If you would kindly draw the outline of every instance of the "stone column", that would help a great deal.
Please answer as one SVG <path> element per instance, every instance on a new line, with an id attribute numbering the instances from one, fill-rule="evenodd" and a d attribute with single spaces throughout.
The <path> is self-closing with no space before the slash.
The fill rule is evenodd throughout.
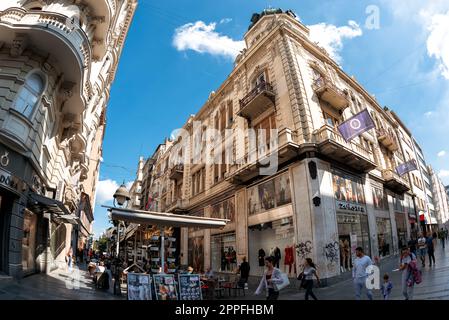
<path id="1" fill-rule="evenodd" d="M 204 247 L 204 259 L 203 263 L 205 270 L 211 266 L 211 234 L 210 229 L 204 229 L 203 233 L 204 235 L 204 241 L 203 239 Z M 204 216 L 206 217 L 210 217 L 211 215 L 211 207 L 210 205 L 204 208 Z"/>
<path id="2" fill-rule="evenodd" d="M 400 249 L 398 245 L 398 238 L 396 221 L 395 214 L 394 205 L 392 196 L 388 194 L 387 196 L 388 200 L 388 205 L 390 217 L 392 235 L 392 239 L 393 243 L 392 242 L 393 249 L 392 247 L 393 252 L 391 253 L 396 254 L 398 254 Z"/>
<path id="3" fill-rule="evenodd" d="M 366 206 L 367 212 L 368 222 L 370 241 L 370 247 L 371 251 L 370 255 L 372 259 L 373 258 L 379 255 L 378 249 L 377 230 L 376 220 L 374 212 L 373 198 L 372 189 L 369 176 L 367 173 L 364 180 L 364 190 L 366 202 Z"/>
<path id="4" fill-rule="evenodd" d="M 181 256 L 180 263 L 182 265 L 187 265 L 188 263 L 188 228 L 184 227 L 182 229 L 181 227 L 180 252 Z"/>
<path id="5" fill-rule="evenodd" d="M 23 228 L 24 220 L 23 213 L 24 207 L 21 203 L 26 203 L 26 199 L 23 194 L 20 199 L 15 199 L 12 208 L 9 232 L 9 248 L 8 253 L 9 275 L 17 279 L 22 278 L 22 250 Z"/>
<path id="6" fill-rule="evenodd" d="M 248 220 L 246 192 L 246 188 L 242 188 L 236 192 L 236 196 L 235 198 L 236 204 L 235 208 L 236 208 L 235 216 L 236 222 L 235 221 L 236 229 L 236 246 L 238 263 L 245 255 L 248 259 Z"/>

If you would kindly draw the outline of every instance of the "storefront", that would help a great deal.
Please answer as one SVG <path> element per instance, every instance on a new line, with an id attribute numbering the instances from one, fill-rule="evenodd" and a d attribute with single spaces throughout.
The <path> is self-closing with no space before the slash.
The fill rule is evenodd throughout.
<path id="1" fill-rule="evenodd" d="M 378 250 L 377 255 L 382 258 L 394 253 L 392 232 L 388 201 L 387 194 L 384 189 L 382 185 L 372 182 L 371 189 L 372 189 L 373 203 L 374 212 L 376 219 L 376 227 Z"/>
<path id="2" fill-rule="evenodd" d="M 188 263 L 195 271 L 196 272 L 200 272 L 204 270 L 204 237 L 200 236 L 202 237 L 199 237 L 189 238 L 188 243 Z"/>
<path id="3" fill-rule="evenodd" d="M 293 219 L 293 209 L 291 203 L 291 189 L 289 172 L 282 172 L 276 176 L 256 185 L 252 186 L 247 189 L 248 208 L 248 261 L 251 267 L 250 275 L 259 275 L 263 274 L 264 264 L 264 258 L 268 256 L 273 256 L 275 260 L 275 265 L 288 274 L 292 275 L 296 275 L 295 264 L 295 237 Z"/>
<path id="4" fill-rule="evenodd" d="M 251 267 L 250 274 L 253 275 L 262 275 L 264 270 L 264 258 L 268 256 L 274 256 L 276 267 L 280 268 L 283 272 L 292 275 L 296 274 L 294 232 L 293 217 L 289 217 L 261 224 L 250 226 L 248 232 L 248 241 L 249 263 Z"/>
<path id="5" fill-rule="evenodd" d="M 236 238 L 235 233 L 228 233 L 226 234 L 222 234 L 211 236 L 211 268 L 216 271 L 223 272 L 235 272 L 237 267 L 236 242 Z"/>
<path id="6" fill-rule="evenodd" d="M 353 261 L 355 258 L 355 248 L 362 247 L 366 253 L 370 253 L 370 244 L 368 220 L 365 203 L 366 203 L 361 179 L 338 170 L 333 170 L 333 180 L 334 194 L 336 201 L 336 212 L 340 253 L 340 266 L 342 273 L 352 269 Z"/>
<path id="7" fill-rule="evenodd" d="M 0 272 L 8 273 L 8 254 L 10 227 L 11 214 L 13 203 L 14 198 L 13 194 L 0 187 L 0 249 Z"/>
<path id="8" fill-rule="evenodd" d="M 25 209 L 24 212 L 23 239 L 22 237 L 22 270 L 24 274 L 34 273 L 36 268 L 36 262 L 35 264 L 36 256 L 36 247 L 37 225 L 37 215 L 29 210 Z"/>
<path id="9" fill-rule="evenodd" d="M 399 249 L 407 245 L 408 242 L 407 231 L 406 212 L 405 207 L 403 204 L 403 200 L 402 200 L 396 195 L 393 199 L 394 205 L 395 214 L 396 230 L 397 228 L 398 245 Z"/>

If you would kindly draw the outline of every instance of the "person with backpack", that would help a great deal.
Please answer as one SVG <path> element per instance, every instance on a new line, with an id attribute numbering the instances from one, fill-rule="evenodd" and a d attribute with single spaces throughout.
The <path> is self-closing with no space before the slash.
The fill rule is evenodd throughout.
<path id="1" fill-rule="evenodd" d="M 267 290 L 266 291 L 267 300 L 277 300 L 279 296 L 279 292 L 277 289 L 276 285 L 283 283 L 282 275 L 279 269 L 274 267 L 274 257 L 270 256 L 265 258 L 265 262 L 266 270 L 263 275 L 261 279 L 260 283 L 255 293 L 258 296 L 263 290 Z"/>
<path id="2" fill-rule="evenodd" d="M 432 236 L 427 237 L 426 239 L 427 251 L 429 258 L 429 266 L 432 267 L 432 262 L 433 260 L 433 265 L 435 265 L 435 259 L 434 252 L 436 244 L 436 233 L 433 233 Z"/>
<path id="3" fill-rule="evenodd" d="M 422 264 L 422 267 L 425 267 L 425 258 L 427 254 L 427 243 L 426 238 L 422 232 L 420 232 L 418 240 L 418 250 Z"/>
<path id="4" fill-rule="evenodd" d="M 407 300 L 412 300 L 413 298 L 414 285 L 421 282 L 420 272 L 417 269 L 416 260 L 416 256 L 412 253 L 410 251 L 408 247 L 404 247 L 401 252 L 399 272 L 400 270 L 402 273 L 401 283 L 402 285 L 402 293 L 406 301 Z"/>

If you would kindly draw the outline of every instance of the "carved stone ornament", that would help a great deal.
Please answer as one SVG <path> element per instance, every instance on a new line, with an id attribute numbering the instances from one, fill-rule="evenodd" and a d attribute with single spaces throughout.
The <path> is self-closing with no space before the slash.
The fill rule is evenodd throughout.
<path id="1" fill-rule="evenodd" d="M 5 152 L 0 158 L 0 164 L 1 166 L 6 167 L 8 166 L 10 161 L 9 156 L 9 154 L 6 150 Z"/>

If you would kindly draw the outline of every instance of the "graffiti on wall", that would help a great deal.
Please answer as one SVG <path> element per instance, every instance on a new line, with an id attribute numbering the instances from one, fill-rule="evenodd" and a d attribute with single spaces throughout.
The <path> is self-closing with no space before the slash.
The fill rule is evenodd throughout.
<path id="1" fill-rule="evenodd" d="M 296 247 L 296 251 L 298 256 L 302 259 L 308 258 L 307 257 L 311 254 L 312 254 L 312 242 L 308 240 L 308 241 L 298 243 L 295 247 Z"/>
<path id="2" fill-rule="evenodd" d="M 336 241 L 332 242 L 331 242 L 325 245 L 324 249 L 324 253 L 327 260 L 332 264 L 338 261 L 339 255 L 339 243 Z"/>

